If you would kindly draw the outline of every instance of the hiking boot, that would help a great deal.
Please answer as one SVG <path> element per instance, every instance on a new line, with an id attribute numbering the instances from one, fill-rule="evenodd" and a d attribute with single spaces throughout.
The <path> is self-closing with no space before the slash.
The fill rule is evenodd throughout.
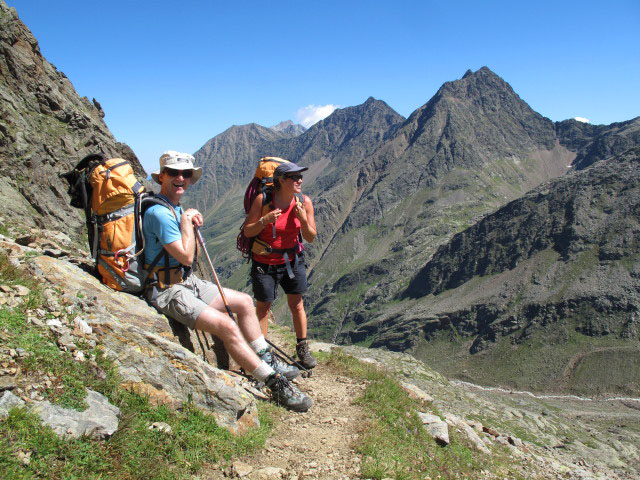
<path id="1" fill-rule="evenodd" d="M 317 361 L 315 359 L 311 354 L 309 350 L 309 345 L 307 340 L 299 342 L 296 346 L 296 351 L 301 365 L 308 369 L 312 369 L 317 365 Z"/>
<path id="2" fill-rule="evenodd" d="M 287 380 L 292 380 L 297 377 L 300 373 L 299 369 L 282 361 L 278 356 L 274 354 L 271 348 L 268 348 L 265 352 L 259 355 L 259 358 L 267 363 L 275 372 L 280 374 L 284 376 Z"/>
<path id="3" fill-rule="evenodd" d="M 298 389 L 282 375 L 275 373 L 270 376 L 266 381 L 266 385 L 271 391 L 273 398 L 278 405 L 284 406 L 290 410 L 298 412 L 306 412 L 312 405 L 312 400 Z"/>

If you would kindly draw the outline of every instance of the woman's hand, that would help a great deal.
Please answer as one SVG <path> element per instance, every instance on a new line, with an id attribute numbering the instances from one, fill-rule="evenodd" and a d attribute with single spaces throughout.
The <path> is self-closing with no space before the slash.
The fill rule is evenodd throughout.
<path id="1" fill-rule="evenodd" d="M 266 226 L 266 224 L 275 223 L 278 217 L 282 214 L 282 210 L 278 208 L 276 208 L 267 214 L 262 217 L 262 221 Z"/>
<path id="2" fill-rule="evenodd" d="M 301 222 L 301 223 L 306 224 L 307 222 L 307 213 L 303 204 L 299 201 L 296 202 L 295 210 L 295 214 L 297 217 Z"/>

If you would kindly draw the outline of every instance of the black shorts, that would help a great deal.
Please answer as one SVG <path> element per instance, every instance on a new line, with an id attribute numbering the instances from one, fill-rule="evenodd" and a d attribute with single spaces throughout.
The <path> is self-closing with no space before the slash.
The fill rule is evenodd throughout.
<path id="1" fill-rule="evenodd" d="M 304 294 L 307 290 L 306 263 L 302 254 L 299 254 L 292 268 L 294 275 L 293 279 L 289 278 L 285 264 L 277 265 L 268 265 L 252 260 L 251 276 L 254 298 L 259 301 L 272 303 L 276 298 L 278 285 L 281 285 L 286 294 Z"/>

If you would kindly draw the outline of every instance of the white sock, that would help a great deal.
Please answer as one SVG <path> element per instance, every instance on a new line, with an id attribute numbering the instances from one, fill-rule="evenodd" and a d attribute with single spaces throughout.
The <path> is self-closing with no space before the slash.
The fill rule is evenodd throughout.
<path id="1" fill-rule="evenodd" d="M 275 372 L 272 367 L 262 360 L 260 364 L 251 374 L 255 379 L 261 382 L 265 382 L 269 376 L 273 375 Z"/>
<path id="2" fill-rule="evenodd" d="M 268 344 L 264 336 L 260 335 L 258 338 L 251 342 L 249 344 L 254 351 L 254 352 L 259 353 L 268 348 Z"/>

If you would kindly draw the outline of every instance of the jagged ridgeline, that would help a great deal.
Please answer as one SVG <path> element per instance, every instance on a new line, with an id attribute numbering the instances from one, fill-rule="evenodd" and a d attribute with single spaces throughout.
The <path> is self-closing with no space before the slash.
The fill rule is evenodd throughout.
<path id="1" fill-rule="evenodd" d="M 116 141 L 103 120 L 105 114 L 98 102 L 78 95 L 67 77 L 43 57 L 36 39 L 19 18 L 16 10 L 0 0 L 0 193 L 3 203 L 3 215 L 6 220 L 16 224 L 64 231 L 82 241 L 80 233 L 84 224 L 83 213 L 70 206 L 66 190 L 68 185 L 57 175 L 72 168 L 82 157 L 93 152 L 103 152 L 110 156 L 127 158 L 141 179 L 147 176 L 129 146 Z"/>
<path id="2" fill-rule="evenodd" d="M 260 156 L 280 155 L 310 168 L 303 189 L 313 197 L 320 237 L 309 249 L 311 287 L 307 300 L 313 334 L 326 339 L 410 351 L 430 360 L 441 358 L 442 348 L 431 351 L 434 338 L 426 333 L 434 322 L 431 314 L 400 315 L 407 309 L 417 312 L 428 311 L 434 295 L 410 297 L 432 254 L 459 233 L 543 183 L 625 151 L 637 144 L 640 137 L 640 119 L 600 127 L 571 120 L 555 123 L 532 110 L 503 79 L 485 67 L 475 72 L 468 71 L 460 80 L 445 83 L 429 102 L 404 119 L 383 102 L 370 97 L 363 105 L 340 109 L 305 132 L 288 135 L 255 125 L 235 126 L 211 140 L 195 156 L 205 171 L 204 180 L 191 193 L 190 201 L 206 212 L 208 244 L 229 286 L 247 288 L 247 270 L 235 248 L 234 239 L 243 218 L 241 197 Z M 440 342 L 461 358 L 441 362 L 442 370 L 490 382 L 494 375 L 476 375 L 466 367 L 484 357 L 495 339 L 485 330 L 471 332 L 467 338 L 457 333 Z M 537 382 L 552 372 L 541 367 L 539 377 L 523 377 L 522 385 L 542 388 L 550 385 Z M 444 313 L 457 311 L 460 305 L 472 305 L 474 300 L 454 297 Z M 494 378 L 507 383 L 517 371 L 515 367 Z M 516 246 L 524 241 L 515 235 L 509 239 Z M 579 387 L 565 381 L 562 388 Z M 502 300 L 488 309 L 499 309 Z"/>

